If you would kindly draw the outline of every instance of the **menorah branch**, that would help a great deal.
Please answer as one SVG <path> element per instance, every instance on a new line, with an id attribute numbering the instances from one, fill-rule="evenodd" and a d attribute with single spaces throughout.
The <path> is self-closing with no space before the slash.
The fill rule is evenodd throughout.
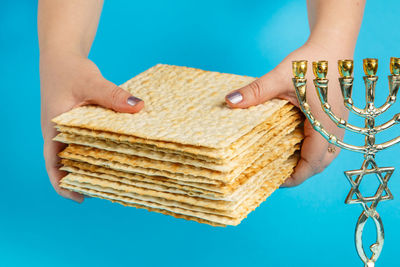
<path id="1" fill-rule="evenodd" d="M 324 111 L 328 116 L 338 127 L 346 129 L 353 132 L 360 133 L 366 135 L 368 135 L 368 129 L 366 128 L 356 126 L 349 123 L 345 120 L 335 115 L 331 108 L 330 104 L 329 104 L 327 99 L 328 87 L 328 79 L 315 79 L 314 81 L 315 89 L 316 87 L 317 94 L 321 103 L 321 106 Z"/>
<path id="2" fill-rule="evenodd" d="M 352 98 L 353 77 L 341 77 L 339 78 L 339 82 L 341 89 L 345 107 L 350 111 L 355 114 L 362 117 L 367 117 L 368 115 L 367 111 L 363 109 L 357 108 L 356 105 L 355 107 Z"/>
<path id="3" fill-rule="evenodd" d="M 400 143 L 400 136 L 399 136 L 381 144 L 376 145 L 376 149 L 379 151 L 386 149 L 390 147 L 399 143 Z"/>
<path id="4" fill-rule="evenodd" d="M 353 102 L 352 99 L 346 99 L 348 100 L 344 100 L 344 104 L 347 109 L 354 114 L 355 114 L 362 117 L 368 117 L 369 114 L 363 109 L 362 109 L 355 107 Z"/>
<path id="5" fill-rule="evenodd" d="M 389 96 L 386 100 L 386 102 L 380 107 L 376 108 L 375 115 L 376 116 L 377 116 L 387 111 L 394 103 L 396 99 L 396 98 L 394 95 L 393 97 Z"/>
<path id="6" fill-rule="evenodd" d="M 390 75 L 388 76 L 389 86 L 389 96 L 388 96 L 386 101 L 381 107 L 377 108 L 376 107 L 378 114 L 379 115 L 383 113 L 389 109 L 395 102 L 397 98 L 397 94 L 400 86 L 400 76 L 398 75 Z"/>
<path id="7" fill-rule="evenodd" d="M 296 94 L 299 101 L 300 107 L 302 111 L 310 122 L 313 128 L 317 131 L 330 143 L 342 148 L 356 152 L 367 153 L 367 146 L 357 146 L 345 143 L 338 138 L 334 135 L 329 133 L 317 119 L 312 115 L 309 104 L 306 101 L 306 79 L 293 78 L 293 82 L 295 87 Z"/>
<path id="8" fill-rule="evenodd" d="M 386 130 L 395 125 L 400 123 L 400 113 L 397 113 L 393 118 L 385 123 L 382 124 L 374 127 L 376 128 L 374 129 L 376 133 Z"/>

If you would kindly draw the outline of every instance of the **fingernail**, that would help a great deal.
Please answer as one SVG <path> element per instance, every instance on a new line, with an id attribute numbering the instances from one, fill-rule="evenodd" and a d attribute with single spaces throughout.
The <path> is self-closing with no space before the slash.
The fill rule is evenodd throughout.
<path id="1" fill-rule="evenodd" d="M 127 100 L 128 105 L 133 106 L 134 106 L 141 101 L 142 101 L 141 99 L 133 96 L 130 96 Z"/>
<path id="2" fill-rule="evenodd" d="M 243 99 L 243 97 L 241 93 L 237 91 L 232 93 L 231 93 L 227 95 L 227 98 L 229 102 L 233 104 L 237 104 L 241 102 Z"/>

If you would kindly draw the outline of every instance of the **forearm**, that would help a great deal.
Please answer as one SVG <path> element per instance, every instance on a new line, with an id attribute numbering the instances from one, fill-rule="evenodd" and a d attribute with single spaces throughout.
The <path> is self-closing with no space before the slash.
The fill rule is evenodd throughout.
<path id="1" fill-rule="evenodd" d="M 308 14 L 309 24 L 311 33 L 308 42 L 318 45 L 326 49 L 336 49 L 338 53 L 349 55 L 353 54 L 361 24 L 365 5 L 365 0 L 307 0 Z"/>
<path id="2" fill-rule="evenodd" d="M 39 0 L 38 11 L 38 31 L 40 51 L 41 54 L 50 52 L 63 53 L 67 52 L 87 57 L 91 46 L 95 36 L 103 4 L 102 0 L 51 0 Z"/>

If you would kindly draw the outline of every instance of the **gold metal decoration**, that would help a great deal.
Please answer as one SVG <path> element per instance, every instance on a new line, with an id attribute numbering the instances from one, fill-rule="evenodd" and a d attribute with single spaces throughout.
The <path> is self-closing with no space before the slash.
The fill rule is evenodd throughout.
<path id="1" fill-rule="evenodd" d="M 376 153 L 400 142 L 400 136 L 380 144 L 375 144 L 375 135 L 400 122 L 400 113 L 396 114 L 392 119 L 380 125 L 375 125 L 375 118 L 389 109 L 395 101 L 400 85 L 400 58 L 391 58 L 390 62 L 389 89 L 389 95 L 385 103 L 377 108 L 374 103 L 375 97 L 375 89 L 378 78 L 376 75 L 378 66 L 378 59 L 367 58 L 363 60 L 364 80 L 366 91 L 366 104 L 364 110 L 354 106 L 352 98 L 353 76 L 353 60 L 339 60 L 338 65 L 340 85 L 345 107 L 357 115 L 365 118 L 365 127 L 359 127 L 351 124 L 334 114 L 328 101 L 328 79 L 326 78 L 328 69 L 328 61 L 313 62 L 314 84 L 323 110 L 337 126 L 349 131 L 365 135 L 365 146 L 358 146 L 349 144 L 329 133 L 313 115 L 306 98 L 306 81 L 307 61 L 303 60 L 292 62 L 294 76 L 293 81 L 296 93 L 301 109 L 313 127 L 317 131 L 331 144 L 348 150 L 363 153 L 364 161 L 360 169 L 347 171 L 344 172 L 351 185 L 351 189 L 345 201 L 346 204 L 360 203 L 364 209 L 356 223 L 355 238 L 355 243 L 358 254 L 365 265 L 369 267 L 374 266 L 382 250 L 384 239 L 384 230 L 381 218 L 376 210 L 377 206 L 381 201 L 393 199 L 393 196 L 388 187 L 388 182 L 394 171 L 394 167 L 378 167 L 375 161 Z M 377 241 L 369 247 L 373 255 L 368 257 L 363 246 L 362 235 L 365 224 L 369 217 L 374 221 L 377 233 Z M 380 183 L 374 196 L 364 196 L 360 191 L 359 187 L 364 177 L 370 174 L 375 175 Z"/>

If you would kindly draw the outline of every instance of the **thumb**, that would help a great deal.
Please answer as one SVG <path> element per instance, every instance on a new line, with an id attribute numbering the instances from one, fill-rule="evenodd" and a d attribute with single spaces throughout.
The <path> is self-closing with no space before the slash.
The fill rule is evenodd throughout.
<path id="1" fill-rule="evenodd" d="M 241 88 L 231 92 L 227 95 L 225 99 L 228 105 L 233 108 L 245 108 L 263 103 L 266 101 L 276 97 L 281 94 L 281 87 L 282 81 L 279 81 L 274 73 L 271 72 L 267 74 L 247 85 Z"/>
<path id="2" fill-rule="evenodd" d="M 86 103 L 97 104 L 104 107 L 111 109 L 118 112 L 129 113 L 135 113 L 140 111 L 144 106 L 143 100 L 132 95 L 127 91 L 121 88 L 113 83 L 109 81 L 104 79 L 100 85 L 93 90 L 88 90 L 86 98 L 87 99 Z"/>

